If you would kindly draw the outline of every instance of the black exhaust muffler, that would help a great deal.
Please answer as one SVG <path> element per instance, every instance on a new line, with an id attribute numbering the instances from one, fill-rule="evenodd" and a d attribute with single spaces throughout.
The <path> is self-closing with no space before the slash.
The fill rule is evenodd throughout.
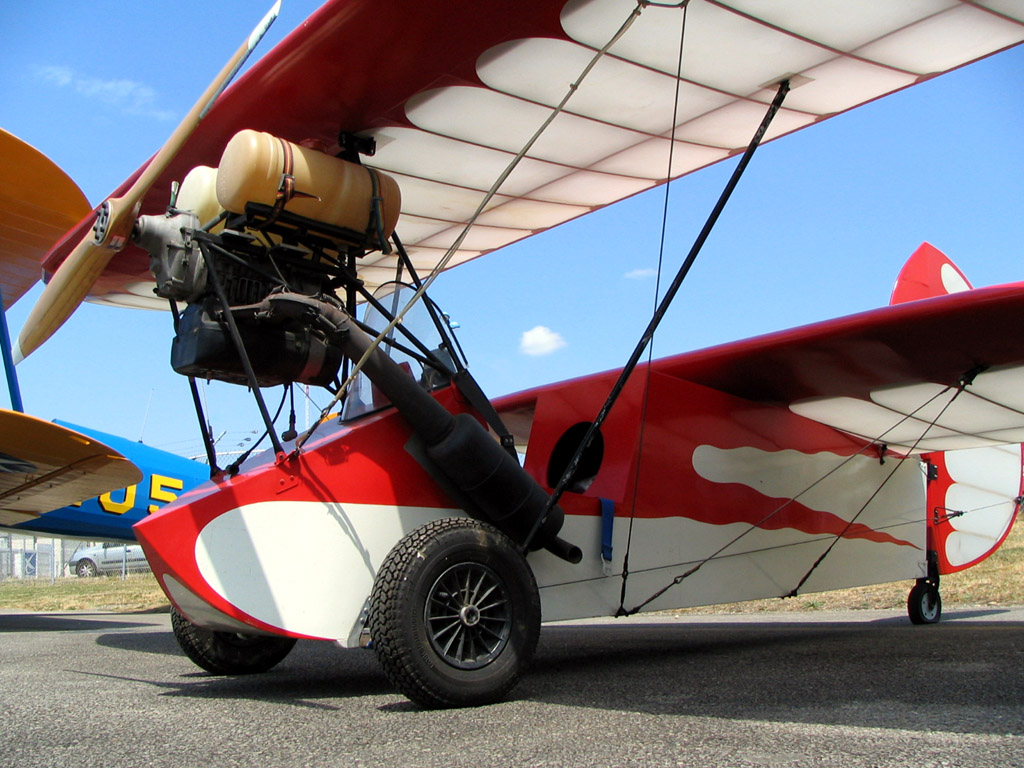
<path id="1" fill-rule="evenodd" d="M 373 383 L 394 405 L 425 445 L 427 456 L 446 478 L 475 505 L 483 519 L 522 545 L 547 505 L 548 495 L 514 458 L 493 439 L 479 422 L 468 414 L 452 415 L 379 348 L 375 348 L 361 368 Z M 259 310 L 269 318 L 284 317 L 312 319 L 329 334 L 346 357 L 355 362 L 362 359 L 372 343 L 372 338 L 355 325 L 351 317 L 337 306 L 303 295 L 283 292 L 269 295 Z M 582 560 L 581 549 L 557 537 L 564 521 L 564 511 L 556 505 L 548 514 L 532 540 L 531 548 L 543 548 L 572 564 Z"/>

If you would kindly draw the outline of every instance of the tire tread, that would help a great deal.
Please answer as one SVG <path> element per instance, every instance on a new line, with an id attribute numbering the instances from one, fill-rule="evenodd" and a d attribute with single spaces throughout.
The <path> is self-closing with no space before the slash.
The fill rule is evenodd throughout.
<path id="1" fill-rule="evenodd" d="M 214 675 L 236 675 L 261 673 L 267 671 L 285 658 L 296 642 L 295 638 L 269 636 L 259 637 L 259 641 L 244 647 L 228 646 L 220 636 L 224 634 L 200 627 L 194 624 L 172 607 L 171 612 L 171 622 L 174 635 L 186 656 L 198 666 Z"/>
<path id="2" fill-rule="evenodd" d="M 443 518 L 426 524 L 413 531 L 398 543 L 385 559 L 377 575 L 371 595 L 369 625 L 370 633 L 376 654 L 385 674 L 393 685 L 414 702 L 426 708 L 443 708 L 490 703 L 504 697 L 518 682 L 522 669 L 532 656 L 539 632 L 539 619 L 528 640 L 522 664 L 497 688 L 484 697 L 454 695 L 419 672 L 414 660 L 423 651 L 397 628 L 401 625 L 403 604 L 399 596 L 409 568 L 414 558 L 426 558 L 431 544 L 447 533 L 464 529 L 480 531 L 480 546 L 485 546 L 490 535 L 519 557 L 509 539 L 493 527 L 470 518 Z M 530 588 L 536 596 L 536 587 L 530 572 Z M 536 610 L 539 618 L 539 597 Z"/>

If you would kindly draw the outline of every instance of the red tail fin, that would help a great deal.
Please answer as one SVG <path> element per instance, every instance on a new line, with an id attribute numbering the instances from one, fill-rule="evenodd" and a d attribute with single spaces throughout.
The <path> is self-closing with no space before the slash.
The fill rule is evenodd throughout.
<path id="1" fill-rule="evenodd" d="M 1022 446 L 1007 445 L 923 455 L 932 467 L 927 491 L 929 538 L 929 548 L 937 552 L 940 573 L 947 574 L 965 569 L 984 560 L 1000 546 L 1008 534 L 1018 511 L 1018 500 L 1022 492 Z M 910 257 L 899 274 L 889 304 L 932 298 L 971 289 L 972 285 L 948 257 L 930 244 L 924 242 Z"/>
<path id="2" fill-rule="evenodd" d="M 972 285 L 963 274 L 947 256 L 930 244 L 926 242 L 921 244 L 908 260 L 897 278 L 890 300 L 891 305 L 922 299 L 931 298 L 971 289 Z"/>

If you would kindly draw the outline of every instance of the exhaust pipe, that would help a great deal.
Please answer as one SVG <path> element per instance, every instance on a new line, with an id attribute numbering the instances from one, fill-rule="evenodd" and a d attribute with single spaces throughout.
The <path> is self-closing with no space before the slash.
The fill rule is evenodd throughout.
<path id="1" fill-rule="evenodd" d="M 469 498 L 487 521 L 521 545 L 548 504 L 548 495 L 514 458 L 499 445 L 476 419 L 467 414 L 452 414 L 423 389 L 381 349 L 376 348 L 361 369 L 380 391 L 388 397 L 425 445 L 428 457 L 451 483 Z M 277 293 L 267 296 L 259 311 L 269 318 L 312 319 L 331 336 L 331 341 L 353 362 L 360 361 L 374 340 L 355 325 L 350 316 L 334 305 L 301 294 Z M 555 505 L 534 537 L 531 548 L 543 548 L 571 564 L 583 560 L 580 548 L 557 537 L 564 521 L 564 511 Z"/>

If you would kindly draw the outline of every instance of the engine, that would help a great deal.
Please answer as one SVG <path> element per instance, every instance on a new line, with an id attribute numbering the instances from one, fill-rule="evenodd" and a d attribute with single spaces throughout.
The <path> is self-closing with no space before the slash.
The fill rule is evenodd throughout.
<path id="1" fill-rule="evenodd" d="M 188 173 L 165 216 L 140 216 L 133 237 L 150 255 L 150 266 L 157 283 L 156 295 L 186 306 L 177 318 L 171 356 L 172 368 L 185 375 L 247 385 L 250 381 L 236 340 L 241 341 L 258 386 L 266 387 L 293 382 L 325 386 L 336 380 L 343 356 L 312 314 L 284 315 L 260 309 L 266 298 L 280 292 L 299 294 L 342 309 L 354 296 L 356 260 L 369 251 L 386 248 L 400 210 L 400 192 L 393 178 L 363 165 L 248 129 L 230 140 L 216 169 L 200 166 Z"/>
<path id="2" fill-rule="evenodd" d="M 177 317 L 170 362 L 177 372 L 190 376 L 265 387 L 291 383 L 328 385 L 336 381 L 343 359 L 361 363 L 372 398 L 378 390 L 400 413 L 426 448 L 423 458 L 476 518 L 489 521 L 524 546 L 544 547 L 573 564 L 581 561 L 581 550 L 557 537 L 565 514 L 557 505 L 547 511 L 548 495 L 518 464 L 510 436 L 491 409 L 509 443 L 506 449 L 475 418 L 467 414 L 453 415 L 427 391 L 439 381 L 432 375 L 413 376 L 411 367 L 392 360 L 352 318 L 359 282 L 356 272 L 357 260 L 371 250 L 386 250 L 401 207 L 396 181 L 364 166 L 254 131 L 242 131 L 230 141 L 217 169 L 199 167 L 188 174 L 166 215 L 139 217 L 133 237 L 150 254 L 157 295 L 187 306 Z M 491 407 L 463 367 L 462 391 L 469 400 Z M 432 349 L 412 338 L 412 342 L 444 374 L 443 348 Z M 264 407 L 264 420 L 278 453 L 282 450 Z"/>

